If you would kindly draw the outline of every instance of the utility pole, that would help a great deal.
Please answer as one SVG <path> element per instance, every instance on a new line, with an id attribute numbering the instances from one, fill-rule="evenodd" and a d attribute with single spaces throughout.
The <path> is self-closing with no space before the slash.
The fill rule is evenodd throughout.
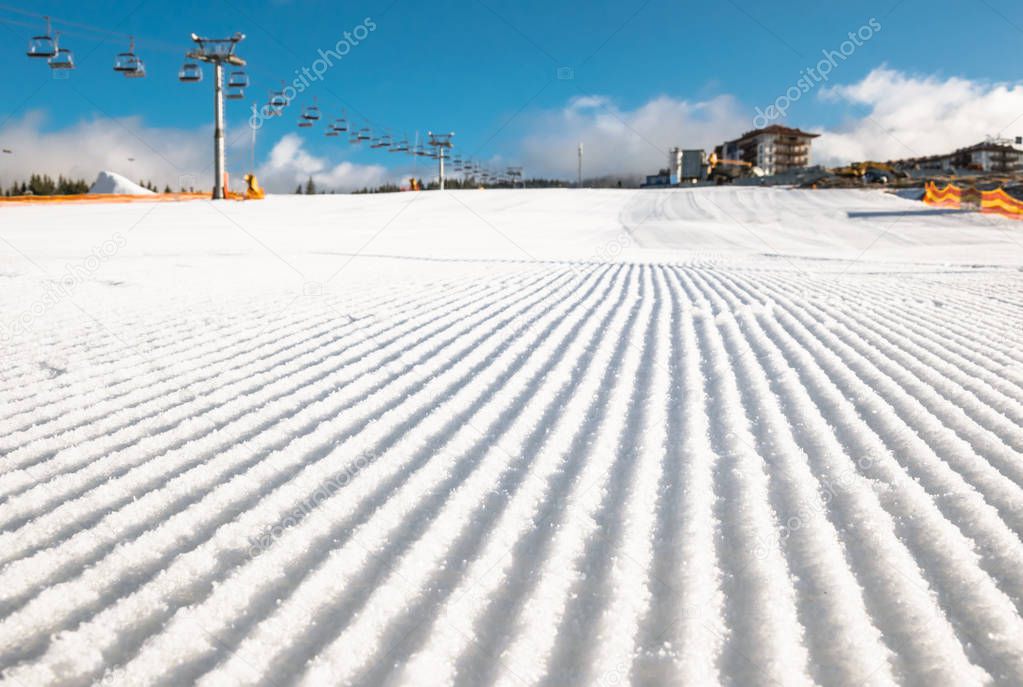
<path id="1" fill-rule="evenodd" d="M 227 195 L 227 186 L 224 137 L 223 92 L 223 67 L 224 63 L 241 67 L 247 63 L 234 53 L 237 44 L 245 38 L 244 34 L 238 33 L 227 39 L 214 39 L 202 38 L 193 33 L 190 38 L 197 44 L 198 48 L 186 56 L 191 59 L 212 63 L 215 69 L 214 88 L 214 173 L 215 175 L 212 199 L 225 199 Z"/>
<path id="2" fill-rule="evenodd" d="M 583 181 L 583 165 L 584 147 L 581 141 L 578 146 L 578 164 L 577 187 L 582 189 Z"/>

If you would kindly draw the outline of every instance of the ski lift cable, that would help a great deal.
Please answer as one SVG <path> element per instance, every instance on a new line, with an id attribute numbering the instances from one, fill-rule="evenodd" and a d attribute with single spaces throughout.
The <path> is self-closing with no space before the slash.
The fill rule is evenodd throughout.
<path id="1" fill-rule="evenodd" d="M 68 21 L 49 15 L 44 15 L 12 8 L 6 5 L 0 4 L 0 13 L 6 10 L 44 21 L 48 18 L 53 28 L 54 33 L 58 32 L 63 36 L 68 36 L 83 40 L 102 43 L 109 39 L 114 38 L 125 40 L 133 37 L 144 44 L 146 52 L 153 51 L 176 54 L 180 53 L 180 46 L 134 34 L 108 30 L 76 22 Z M 0 23 L 31 29 L 39 29 L 39 23 L 31 23 L 27 21 L 3 16 L 0 14 Z M 67 27 L 75 27 L 71 31 Z"/>
<path id="2" fill-rule="evenodd" d="M 128 38 L 129 34 L 103 28 L 83 23 L 59 18 L 53 15 L 48 15 L 27 10 L 0 3 L 0 11 L 6 11 L 12 13 L 43 20 L 49 20 L 52 24 L 64 27 L 73 27 L 81 30 L 90 31 L 110 37 Z M 70 34 L 67 30 L 61 33 Z"/>

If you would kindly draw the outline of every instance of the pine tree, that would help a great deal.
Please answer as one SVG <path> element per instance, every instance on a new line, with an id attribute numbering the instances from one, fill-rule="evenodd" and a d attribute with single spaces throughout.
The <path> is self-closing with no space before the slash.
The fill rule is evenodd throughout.
<path id="1" fill-rule="evenodd" d="M 312 195 L 316 194 L 316 186 L 311 176 L 310 176 L 306 184 L 305 189 L 305 195 Z"/>
<path id="2" fill-rule="evenodd" d="M 302 185 L 300 184 L 296 187 L 295 194 L 299 195 L 303 194 Z"/>

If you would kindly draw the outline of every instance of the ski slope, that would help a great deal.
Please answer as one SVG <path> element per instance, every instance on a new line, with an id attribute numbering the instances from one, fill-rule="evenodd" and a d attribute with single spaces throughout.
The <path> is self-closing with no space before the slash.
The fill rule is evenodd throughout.
<path id="1" fill-rule="evenodd" d="M 1023 657 L 1023 226 L 1007 220 L 933 211 L 912 201 L 872 192 L 726 188 L 671 191 L 506 191 L 274 198 L 262 202 L 0 207 L 0 685 L 752 685 L 1022 684 Z"/>

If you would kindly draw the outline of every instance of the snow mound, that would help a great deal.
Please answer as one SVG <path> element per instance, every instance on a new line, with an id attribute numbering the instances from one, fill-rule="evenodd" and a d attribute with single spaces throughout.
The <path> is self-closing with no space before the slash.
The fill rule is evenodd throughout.
<path id="1" fill-rule="evenodd" d="M 89 191 L 90 194 L 109 194 L 132 195 L 154 195 L 154 192 L 141 186 L 118 174 L 106 171 L 101 171 Z"/>

